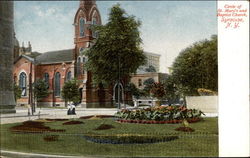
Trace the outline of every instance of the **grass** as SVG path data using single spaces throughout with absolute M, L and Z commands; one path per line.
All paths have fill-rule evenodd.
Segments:
M 195 132 L 189 133 L 176 131 L 173 129 L 180 127 L 180 124 L 138 124 L 118 123 L 109 118 L 99 120 L 93 120 L 73 119 L 77 121 L 83 121 L 85 124 L 67 125 L 61 125 L 68 121 L 49 122 L 44 124 L 54 129 L 64 129 L 67 131 L 63 133 L 44 133 L 40 134 L 22 133 L 12 133 L 9 128 L 19 124 L 18 123 L 1 125 L 1 149 L 5 150 L 40 153 L 50 154 L 69 155 L 98 156 L 127 156 L 131 157 L 138 156 L 145 156 L 149 157 L 156 156 L 209 156 L 218 157 L 218 118 L 204 118 L 204 121 L 190 124 L 191 128 L 195 129 Z M 159 135 L 174 134 L 179 136 L 179 139 L 168 142 L 155 143 L 151 144 L 101 144 L 87 141 L 83 138 L 83 134 L 88 132 L 99 134 L 106 134 L 110 135 L 117 134 L 134 134 Z M 49 135 L 59 135 L 58 141 L 47 142 L 43 140 L 44 137 Z M 108 124 L 116 127 L 106 130 L 94 130 L 102 124 Z

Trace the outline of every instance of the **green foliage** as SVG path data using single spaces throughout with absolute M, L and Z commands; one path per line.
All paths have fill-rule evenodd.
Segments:
M 94 27 L 97 32 L 98 30 L 98 37 L 94 45 L 84 54 L 89 58 L 85 66 L 88 71 L 92 72 L 93 76 L 93 82 L 97 84 L 100 83 L 106 84 L 114 83 L 118 78 L 120 69 L 120 79 L 127 77 L 131 73 L 136 72 L 137 68 L 145 63 L 145 56 L 140 46 L 141 42 L 140 34 L 138 29 L 141 24 L 139 21 L 136 21 L 134 16 L 127 15 L 125 11 L 121 9 L 119 5 L 116 5 L 111 8 L 108 21 L 106 25 Z
M 176 86 L 175 81 L 172 76 L 168 76 L 164 81 L 164 87 L 166 91 L 166 95 L 165 96 L 168 101 L 168 103 L 172 104 L 173 103 L 177 101 L 178 99 L 179 101 L 180 96 L 180 92 L 178 90 Z
M 139 89 L 132 83 L 131 83 L 127 84 L 127 86 L 125 87 L 125 91 L 130 92 L 130 94 L 131 94 L 137 99 L 144 94 L 143 93 L 140 89 Z
M 14 84 L 14 93 L 15 97 L 14 95 L 16 101 L 18 99 L 21 98 L 21 92 L 22 92 L 20 87 L 18 85 Z
M 129 120 L 127 119 L 134 120 L 153 120 L 157 121 L 176 120 L 181 120 L 188 119 L 199 118 L 203 115 L 205 115 L 202 111 L 195 109 L 187 109 L 186 107 L 182 106 L 160 106 L 158 107 L 154 107 L 143 109 L 131 110 L 125 109 L 116 113 L 115 116 L 116 117 L 122 119 Z
M 75 79 L 71 80 L 68 80 L 67 83 L 66 81 L 62 89 L 62 97 L 67 101 L 72 101 L 74 103 L 78 103 L 80 100 L 80 93 L 78 87 L 79 87 L 78 85 L 78 81 Z
M 153 78 L 150 78 L 146 79 L 143 83 L 144 87 L 143 91 L 144 91 L 146 95 L 149 95 L 150 91 L 152 87 L 155 82 Z
M 156 97 L 157 99 L 161 99 L 166 95 L 166 91 L 163 84 L 161 83 L 154 83 L 152 86 L 151 90 L 150 88 L 150 93 L 152 93 L 153 97 Z
M 35 99 L 36 97 L 37 101 L 41 101 L 41 100 L 49 95 L 48 85 L 47 84 L 44 80 L 40 79 L 39 79 L 34 83 L 34 87 Z
M 210 40 L 206 40 L 194 43 L 193 45 L 183 50 L 180 54 L 176 59 L 173 65 L 173 78 L 176 83 L 177 87 L 182 94 L 187 95 L 198 95 L 197 90 L 199 88 L 204 88 L 216 91 L 218 90 L 218 72 L 217 49 L 217 35 L 213 35 Z
M 156 72 L 156 68 L 154 66 L 150 65 L 149 66 L 149 67 L 144 70 L 147 72 Z

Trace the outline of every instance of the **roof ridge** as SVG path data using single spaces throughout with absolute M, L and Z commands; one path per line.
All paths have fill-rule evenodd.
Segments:
M 42 54 L 52 52 L 57 52 L 69 50 L 74 50 L 74 48 L 70 48 L 72 49 L 65 49 L 57 50 L 49 51 L 41 53 Z

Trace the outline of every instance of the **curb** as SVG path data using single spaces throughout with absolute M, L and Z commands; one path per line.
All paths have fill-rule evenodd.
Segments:
M 32 153 L 16 152 L 14 151 L 0 150 L 0 157 L 3 158 L 18 158 L 16 157 L 21 158 L 93 158 L 95 157 L 81 156 L 70 156 L 54 155 L 42 154 Z

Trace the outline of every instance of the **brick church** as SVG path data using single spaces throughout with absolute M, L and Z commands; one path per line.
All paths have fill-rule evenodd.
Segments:
M 72 49 L 53 51 L 43 53 L 33 52 L 30 41 L 27 48 L 23 43 L 20 47 L 18 41 L 15 37 L 14 56 L 14 67 L 13 74 L 15 83 L 21 88 L 21 98 L 17 100 L 17 105 L 25 105 L 33 102 L 32 84 L 38 79 L 44 79 L 48 86 L 51 93 L 39 103 L 42 106 L 65 106 L 65 102 L 61 96 L 61 91 L 65 82 L 74 78 L 80 81 L 79 89 L 81 96 L 80 106 L 88 108 L 93 107 L 114 107 L 114 97 L 113 91 L 114 87 L 112 85 L 107 89 L 93 87 L 91 83 L 91 73 L 84 70 L 84 63 L 88 60 L 86 56 L 84 56 L 84 52 L 94 44 L 93 41 L 97 36 L 96 32 L 92 31 L 90 28 L 91 25 L 102 25 L 101 16 L 99 12 L 95 1 L 85 1 L 83 0 L 79 2 L 79 7 L 75 15 L 73 24 L 75 31 L 74 43 L 75 47 Z M 131 100 L 131 96 L 125 93 L 122 86 L 122 103 L 127 103 Z

